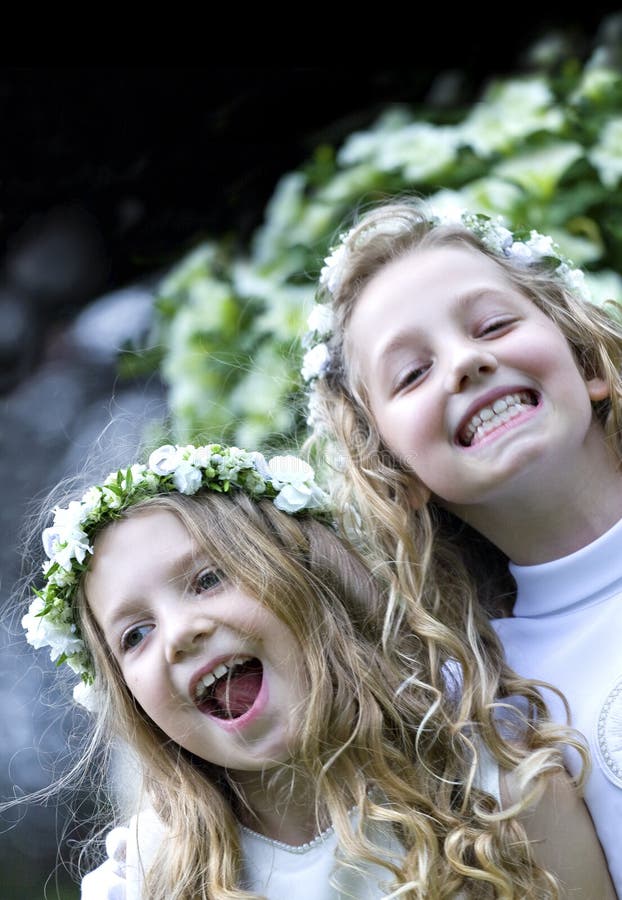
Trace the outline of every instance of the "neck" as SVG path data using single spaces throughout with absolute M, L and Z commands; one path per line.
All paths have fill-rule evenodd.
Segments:
M 238 815 L 240 822 L 249 828 L 272 839 L 296 846 L 306 843 L 313 839 L 329 823 L 319 823 L 316 813 L 316 796 L 314 786 L 310 780 L 284 766 L 279 773 L 270 772 L 262 773 L 235 773 L 235 781 L 239 792 L 243 799 Z
M 588 457 L 587 464 L 580 467 L 567 466 L 561 460 L 540 478 L 533 478 L 512 491 L 511 496 L 503 496 L 485 504 L 459 511 L 461 517 L 503 551 L 517 565 L 536 565 L 569 555 L 597 539 L 622 518 L 622 476 L 617 458 L 602 441 Z

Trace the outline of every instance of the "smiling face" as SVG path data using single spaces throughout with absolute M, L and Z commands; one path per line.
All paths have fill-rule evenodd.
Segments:
M 364 288 L 354 308 L 346 333 L 346 355 L 355 380 L 364 386 L 372 416 L 385 444 L 443 505 L 468 521 L 470 506 L 511 501 L 517 491 L 542 490 L 554 470 L 582 454 L 590 437 L 599 429 L 590 404 L 608 394 L 603 379 L 585 380 L 559 327 L 511 284 L 502 268 L 484 254 L 458 245 L 412 252 L 385 266 Z
M 88 603 L 132 695 L 153 721 L 173 740 L 202 759 L 234 772 L 260 771 L 291 758 L 307 691 L 301 648 L 290 629 L 265 606 L 227 581 L 193 540 L 175 513 L 159 509 L 139 512 L 106 528 L 96 539 L 94 556 L 85 584 Z

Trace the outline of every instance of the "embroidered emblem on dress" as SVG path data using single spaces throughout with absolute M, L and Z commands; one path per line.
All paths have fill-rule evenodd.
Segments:
M 606 696 L 598 718 L 596 747 L 598 762 L 606 777 L 617 786 L 622 788 L 622 678 L 621 676 Z

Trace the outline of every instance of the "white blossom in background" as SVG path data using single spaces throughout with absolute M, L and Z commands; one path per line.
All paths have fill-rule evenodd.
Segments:
M 617 187 L 622 176 L 622 117 L 612 119 L 604 126 L 597 143 L 588 154 L 589 160 L 596 169 L 603 184 L 608 188 L 613 189 Z
M 395 193 L 413 193 L 433 201 L 443 218 L 467 209 L 494 218 L 501 214 L 522 237 L 515 242 L 514 259 L 532 260 L 539 251 L 525 236 L 531 228 L 552 238 L 562 255 L 587 268 L 587 277 L 571 267 L 557 271 L 564 283 L 586 295 L 600 269 L 622 270 L 622 237 L 616 224 L 622 220 L 622 72 L 610 63 L 616 52 L 609 29 L 606 46 L 595 46 L 585 64 L 559 65 L 560 39 L 541 40 L 529 58 L 534 74 L 494 78 L 468 105 L 458 98 L 454 107 L 403 103 L 388 106 L 373 121 L 336 141 L 325 139 L 296 170 L 282 175 L 246 250 L 227 239 L 206 242 L 180 262 L 161 282 L 151 345 L 164 347 L 160 371 L 168 386 L 174 439 L 184 440 L 207 434 L 225 435 L 243 445 L 287 444 L 305 437 L 308 398 L 300 367 L 311 381 L 325 372 L 329 359 L 325 332 L 309 329 L 306 320 L 320 275 L 324 287 L 334 289 L 339 279 L 340 236 L 351 228 L 353 211 Z M 488 241 L 503 251 L 503 231 L 488 231 Z
M 529 77 L 497 81 L 490 85 L 481 100 L 474 105 L 460 127 L 462 138 L 477 154 L 485 157 L 497 151 L 507 152 L 515 145 L 536 131 L 559 132 L 564 124 L 563 112 L 556 105 L 554 95 L 543 77 Z
M 549 200 L 557 188 L 559 181 L 573 164 L 585 154 L 582 146 L 574 142 L 555 142 L 541 149 L 520 154 L 505 160 L 493 168 L 494 176 L 518 185 L 531 196 L 538 197 L 543 201 Z

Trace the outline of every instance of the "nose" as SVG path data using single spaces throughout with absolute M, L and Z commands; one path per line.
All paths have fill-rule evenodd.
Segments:
M 217 624 L 202 613 L 192 608 L 181 611 L 177 610 L 165 627 L 165 657 L 168 663 L 173 664 L 190 655 L 199 651 L 202 647 L 205 639 L 211 635 Z
M 476 344 L 471 344 L 457 347 L 453 350 L 445 381 L 445 387 L 448 393 L 458 393 L 465 389 L 469 384 L 477 382 L 496 371 L 498 363 L 494 354 L 488 350 Z

